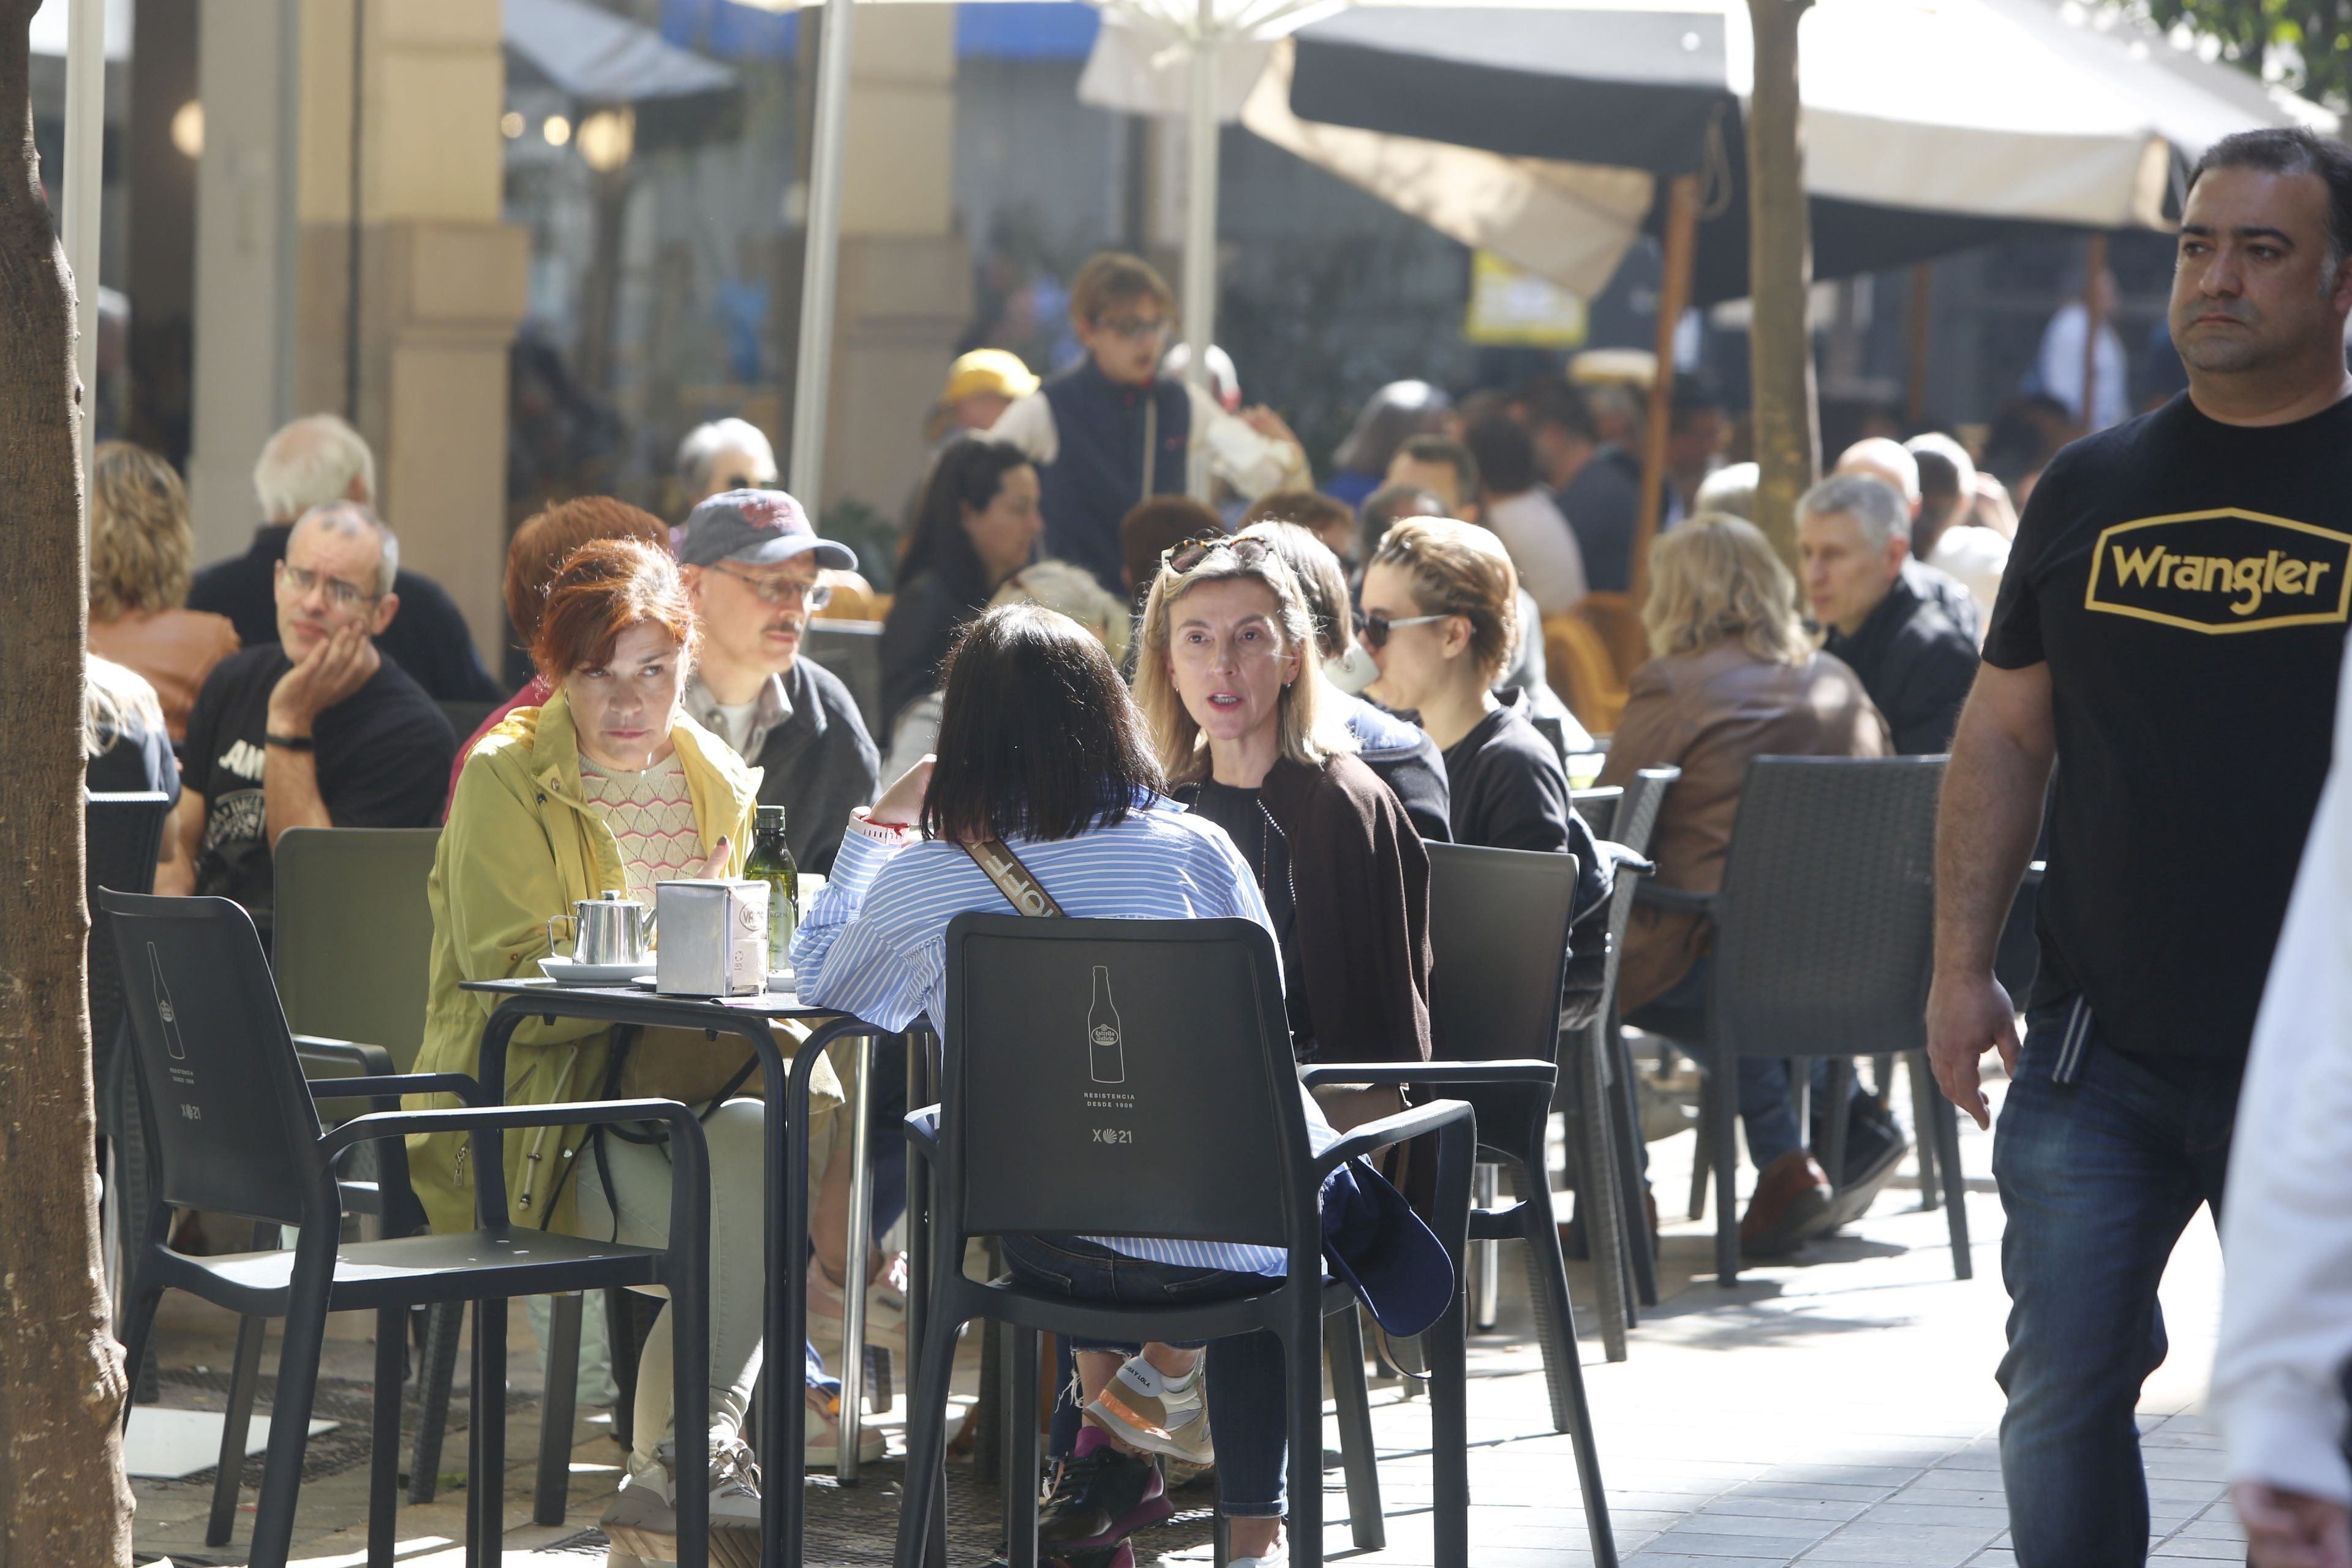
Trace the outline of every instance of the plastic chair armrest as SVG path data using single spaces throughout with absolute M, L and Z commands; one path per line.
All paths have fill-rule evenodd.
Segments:
M 1310 1088 L 1326 1083 L 1419 1085 L 1536 1083 L 1549 1085 L 1557 1079 L 1557 1067 L 1552 1063 L 1532 1058 L 1504 1058 L 1481 1061 L 1434 1061 L 1427 1063 L 1317 1064 L 1300 1071 L 1301 1083 Z
M 940 1122 L 943 1109 L 937 1104 L 908 1112 L 905 1120 L 909 1146 L 928 1160 L 936 1159 L 940 1146 Z
M 663 1121 L 678 1129 L 691 1127 L 698 1136 L 701 1128 L 692 1110 L 677 1101 L 661 1100 L 624 1100 L 373 1112 L 343 1123 L 320 1140 L 320 1152 L 330 1159 L 352 1144 L 370 1140 L 431 1131 L 500 1131 L 534 1127 Z M 414 1075 L 438 1079 L 463 1075 Z
M 451 1073 L 393 1075 L 307 1080 L 313 1099 L 326 1100 L 360 1098 L 395 1098 L 410 1094 L 444 1093 L 453 1094 L 470 1106 L 478 1106 L 483 1097 L 478 1082 L 468 1075 Z
M 1442 1100 L 1360 1125 L 1318 1156 L 1312 1171 L 1318 1182 L 1349 1160 L 1459 1122 L 1475 1123 L 1473 1109 L 1466 1101 Z
M 1635 892 L 1635 904 L 1665 910 L 1673 912 L 1694 913 L 1713 917 L 1718 914 L 1721 895 L 1676 888 L 1652 879 L 1640 882 Z
M 389 1052 L 383 1047 L 338 1038 L 296 1034 L 291 1037 L 299 1057 L 307 1063 L 330 1062 L 348 1065 L 369 1076 L 387 1076 L 396 1070 Z

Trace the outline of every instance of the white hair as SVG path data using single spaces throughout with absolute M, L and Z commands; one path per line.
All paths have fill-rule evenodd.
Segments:
M 1895 489 L 1908 507 L 1916 506 L 1922 497 L 1916 458 L 1903 445 L 1885 437 L 1864 438 L 1853 444 L 1841 456 L 1835 467 L 1836 473 L 1864 473 L 1877 477 Z
M 698 426 L 682 439 L 677 453 L 677 472 L 679 482 L 690 493 L 698 493 L 708 489 L 716 459 L 724 452 L 740 451 L 752 458 L 759 471 L 749 477 L 761 485 L 774 485 L 779 476 L 772 445 L 762 430 L 740 418 L 728 417 Z
M 372 531 L 380 547 L 381 556 L 376 592 L 380 596 L 393 593 L 400 563 L 398 541 L 390 527 L 368 507 L 356 502 L 338 500 L 313 507 L 300 515 L 287 541 L 289 555 L 294 536 L 306 525 L 315 525 L 332 532 L 352 536 Z
M 1726 465 L 1703 479 L 1690 508 L 1694 515 L 1706 512 L 1718 512 L 1752 521 L 1757 491 L 1760 479 L 1760 465 L 1751 461 Z
M 1843 513 L 1853 516 L 1869 545 L 1877 550 L 1897 536 L 1908 539 L 1909 506 L 1891 483 L 1874 473 L 1849 472 L 1835 474 L 1811 488 L 1799 498 L 1795 512 L 1800 520 L 1809 516 Z
M 353 427 L 334 415 L 322 413 L 298 419 L 278 429 L 265 445 L 252 473 L 255 489 L 265 521 L 287 521 L 325 503 L 353 499 L 372 507 L 376 497 L 374 460 L 368 444 Z M 362 494 L 352 499 L 349 490 L 356 479 Z

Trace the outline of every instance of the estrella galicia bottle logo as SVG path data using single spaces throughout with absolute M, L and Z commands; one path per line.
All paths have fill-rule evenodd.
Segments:
M 2352 605 L 2352 534 L 2237 508 L 2135 520 L 2106 528 L 2098 537 L 2085 595 L 2085 608 L 2211 635 L 2346 622 Z
M 1123 1029 L 1111 995 L 1108 967 L 1098 965 L 1092 968 L 1092 998 L 1087 1019 L 1087 1033 L 1090 1077 L 1097 1084 L 1125 1083 Z

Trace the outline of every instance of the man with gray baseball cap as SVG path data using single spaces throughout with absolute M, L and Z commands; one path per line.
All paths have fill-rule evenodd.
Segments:
M 701 647 L 683 701 L 687 711 L 763 772 L 759 800 L 788 808 L 787 839 L 798 866 L 819 874 L 828 873 L 852 808 L 873 799 L 878 784 L 879 756 L 848 689 L 833 673 L 801 656 L 810 616 L 831 597 L 821 569 L 856 570 L 856 557 L 845 545 L 819 538 L 803 505 L 780 489 L 733 489 L 712 496 L 697 505 L 681 531 L 678 561 L 702 630 Z

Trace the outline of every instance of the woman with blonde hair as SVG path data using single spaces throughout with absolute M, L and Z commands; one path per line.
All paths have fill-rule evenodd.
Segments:
M 1428 1058 L 1428 858 L 1398 798 L 1360 758 L 1342 715 L 1323 700 L 1314 626 L 1298 584 L 1277 552 L 1263 539 L 1218 537 L 1183 542 L 1167 553 L 1146 602 L 1135 691 L 1170 783 L 1191 788 L 1192 811 L 1225 829 L 1259 882 L 1283 952 L 1289 1023 L 1300 1059 L 1414 1061 Z
M 1599 783 L 1623 785 L 1640 769 L 1675 765 L 1683 771 L 1659 813 L 1651 849 L 1664 885 L 1704 893 L 1718 889 L 1746 767 L 1759 754 L 1877 757 L 1892 752 L 1886 726 L 1854 673 L 1833 656 L 1816 651 L 1799 621 L 1794 580 L 1761 532 L 1741 519 L 1716 512 L 1697 514 L 1654 541 L 1644 623 L 1654 657 L 1636 672 Z M 1743 1248 L 1759 1257 L 1782 1254 L 1831 1223 L 1827 1178 L 1804 1148 L 1790 1101 L 1784 1063 L 1744 1057 L 1739 1063 L 1738 1103 L 1759 1182 L 1741 1228 Z M 1627 1015 L 1653 1006 L 1654 1022 L 1696 1019 L 1703 1006 L 1711 925 L 1704 917 L 1636 906 L 1620 973 L 1618 1000 Z M 1883 1129 L 1873 1127 L 1849 1136 L 1849 1176 L 1856 1158 L 1891 1172 Z
M 171 738 L 181 741 L 197 694 L 212 668 L 240 647 L 240 640 L 227 617 L 184 608 L 193 574 L 194 543 L 184 488 L 169 462 L 127 441 L 99 443 L 92 455 L 89 493 L 90 543 L 89 640 L 90 650 L 136 672 L 155 690 Z

